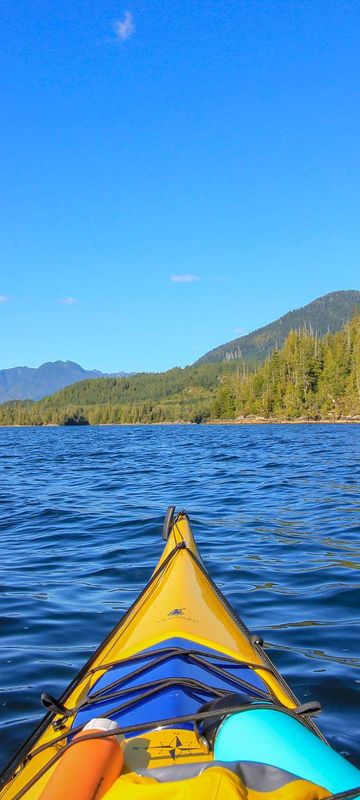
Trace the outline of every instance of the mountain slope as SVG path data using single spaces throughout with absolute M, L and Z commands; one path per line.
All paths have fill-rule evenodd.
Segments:
M 12 400 L 23 400 L 28 399 L 37 400 L 60 390 L 74 383 L 85 380 L 106 377 L 102 372 L 95 370 L 86 370 L 74 362 L 68 361 L 56 361 L 42 364 L 39 368 L 18 367 L 0 370 L 0 403 Z M 118 373 L 119 376 L 125 376 L 127 373 Z
M 333 333 L 341 329 L 346 322 L 350 321 L 356 311 L 360 311 L 360 291 L 354 290 L 336 291 L 318 298 L 301 308 L 289 312 L 277 320 L 244 336 L 239 337 L 208 352 L 199 359 L 195 364 L 212 363 L 237 359 L 243 359 L 248 362 L 261 362 L 275 349 L 280 348 L 291 330 L 307 330 L 315 335 L 322 336 L 329 332 Z

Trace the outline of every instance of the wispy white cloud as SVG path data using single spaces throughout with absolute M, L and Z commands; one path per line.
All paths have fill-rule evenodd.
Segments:
M 77 303 L 77 299 L 71 296 L 67 296 L 69 297 L 61 298 L 59 299 L 59 303 L 67 305 L 72 305 L 76 303 Z
M 122 42 L 127 40 L 134 34 L 135 30 L 135 25 L 134 21 L 133 16 L 130 11 L 125 11 L 124 15 L 122 19 L 115 22 L 114 27 L 115 32 L 118 40 Z
M 200 280 L 200 276 L 195 275 L 191 274 L 182 274 L 178 275 L 171 275 L 171 281 L 175 283 L 192 283 L 197 282 Z
M 0 303 L 5 303 L 10 301 L 10 297 L 6 295 L 2 295 L 1 293 L 0 298 Z

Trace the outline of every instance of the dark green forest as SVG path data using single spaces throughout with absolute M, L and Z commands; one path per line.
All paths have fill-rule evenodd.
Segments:
M 223 377 L 215 394 L 212 407 L 213 418 L 231 419 L 236 417 L 253 415 L 269 418 L 294 420 L 299 418 L 318 419 L 337 419 L 360 415 L 360 315 L 345 326 L 343 330 L 334 334 L 328 334 L 320 339 L 306 332 L 290 332 L 282 349 L 274 352 L 259 369 L 244 377 L 239 373 Z
M 64 425 L 174 422 L 201 422 L 260 417 L 267 419 L 290 420 L 302 419 L 319 420 L 333 420 L 360 415 L 360 316 L 357 316 L 340 331 L 320 338 L 305 330 L 289 332 L 283 347 L 275 351 L 261 366 L 247 365 L 240 359 L 227 362 L 172 369 L 164 373 L 139 374 L 125 378 L 114 378 L 84 381 L 73 385 L 41 401 L 14 401 L 0 405 L 0 425 Z

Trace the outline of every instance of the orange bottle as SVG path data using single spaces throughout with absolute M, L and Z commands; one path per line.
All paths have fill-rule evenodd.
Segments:
M 100 800 L 119 776 L 123 766 L 123 751 L 119 739 L 110 732 L 118 727 L 114 721 L 106 718 L 95 718 L 85 725 L 82 731 L 74 737 L 74 741 L 98 732 L 108 731 L 110 735 L 103 738 L 86 740 L 73 744 L 61 757 L 39 799 L 40 800 Z

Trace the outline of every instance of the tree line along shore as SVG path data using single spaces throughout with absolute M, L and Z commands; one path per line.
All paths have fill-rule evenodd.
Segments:
M 240 359 L 228 362 L 173 369 L 163 373 L 138 374 L 127 378 L 105 378 L 80 382 L 40 401 L 12 401 L 0 405 L 0 425 L 75 425 L 165 423 L 239 422 L 357 421 L 360 417 L 360 314 L 340 331 L 320 338 L 306 330 L 290 332 L 282 348 L 274 351 L 262 364 L 246 363 Z

